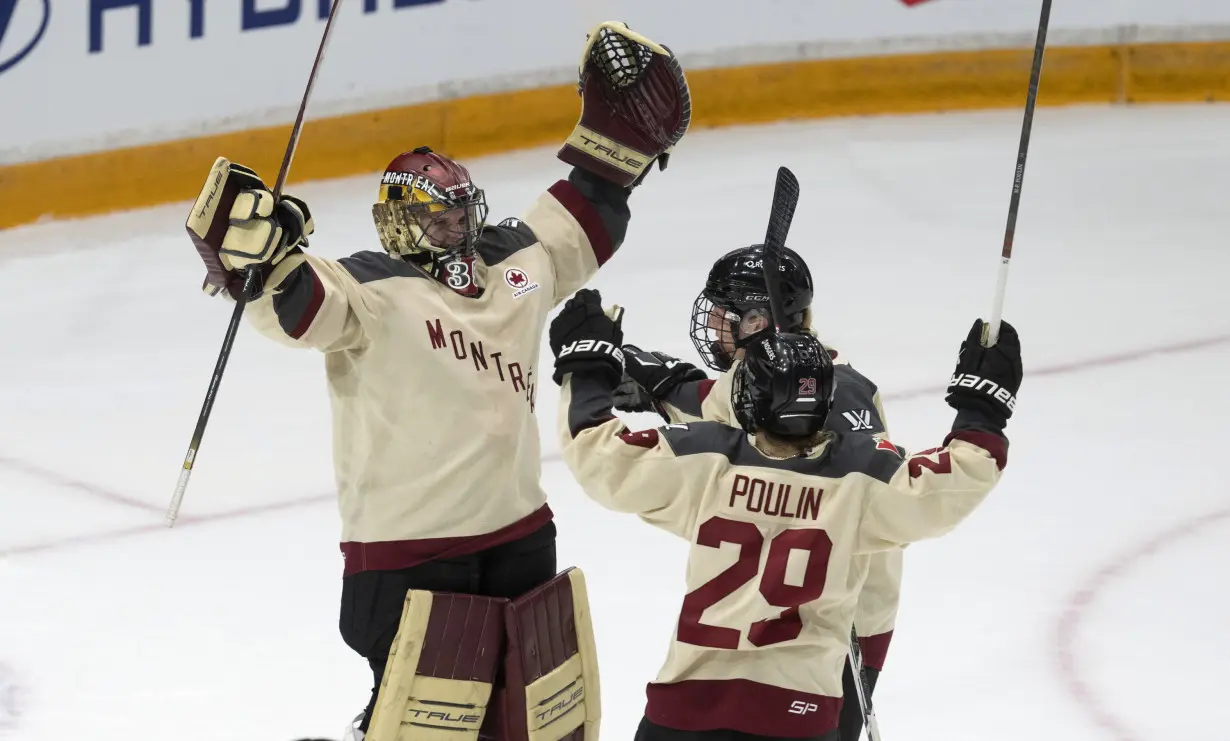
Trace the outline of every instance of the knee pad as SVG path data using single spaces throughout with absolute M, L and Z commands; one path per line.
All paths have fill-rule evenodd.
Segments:
M 467 595 L 410 590 L 407 594 L 400 623 L 389 656 L 365 741 L 476 741 L 483 725 L 503 653 L 503 622 L 508 600 Z
M 546 583 L 505 606 L 505 631 L 507 640 L 502 691 L 498 695 L 498 723 L 503 741 L 597 741 L 601 711 L 597 654 L 584 575 L 579 569 L 569 568 Z

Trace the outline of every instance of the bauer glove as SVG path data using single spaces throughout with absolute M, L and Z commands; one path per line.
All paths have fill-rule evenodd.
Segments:
M 599 292 L 592 289 L 582 289 L 569 299 L 561 312 L 551 324 L 549 332 L 549 342 L 556 359 L 553 380 L 560 385 L 564 374 L 577 372 L 598 374 L 608 379 L 613 390 L 620 383 L 624 368 L 624 355 L 622 349 L 622 309 L 613 307 L 614 318 L 603 309 Z
M 973 412 L 997 429 L 1002 431 L 1014 411 L 1017 395 L 1022 379 L 1022 365 L 1019 338 L 1015 329 L 1008 322 L 1002 322 L 998 340 L 993 347 L 985 347 L 982 343 L 984 323 L 976 319 L 961 347 L 957 364 L 947 389 L 946 402 L 959 412 Z
M 645 351 L 633 345 L 628 344 L 623 347 L 626 360 L 625 373 L 636 381 L 655 400 L 662 399 L 681 383 L 707 380 L 707 375 L 693 365 L 661 352 L 653 351 Z

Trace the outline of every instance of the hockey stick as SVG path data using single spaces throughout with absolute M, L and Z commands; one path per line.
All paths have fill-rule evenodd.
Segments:
M 780 273 L 786 241 L 800 194 L 799 183 L 793 173 L 786 167 L 779 167 L 765 240 L 765 246 L 762 264 L 773 322 L 778 333 L 782 333 L 786 318 L 781 293 L 781 282 Z
M 874 741 L 881 741 L 881 737 L 871 698 L 870 686 L 864 668 L 861 647 L 858 642 L 856 631 L 852 625 L 848 650 L 848 656 L 855 681 L 856 690 L 869 740 Z M 849 741 L 857 741 L 856 738 Z
M 1052 0 L 1042 0 L 1042 7 L 1033 59 L 1022 130 L 1006 227 L 996 288 L 990 320 L 985 326 L 983 344 L 986 348 L 996 344 L 999 335 L 1010 262 L 1012 253 L 1026 162 L 1043 61 Z
M 242 295 L 236 301 L 198 419 L 166 517 L 168 527 L 174 527 L 193 467 L 234 342 L 247 302 L 259 290 L 260 276 L 259 271 L 253 268 L 245 272 Z M 333 0 L 317 52 L 272 193 L 276 204 L 282 192 L 301 135 L 305 112 L 330 36 L 340 0 Z

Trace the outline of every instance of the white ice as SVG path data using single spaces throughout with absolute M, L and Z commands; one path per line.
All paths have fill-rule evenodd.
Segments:
M 1223 175 L 1230 170 L 1230 106 L 1201 106 L 1042 109 L 1035 120 L 1005 311 L 1022 335 L 1026 371 L 1005 480 L 984 506 L 950 536 L 909 548 L 900 619 L 876 700 L 886 740 L 1123 741 L 1161 737 L 1222 741 L 1229 616 L 1230 500 L 1220 466 L 1229 437 L 1230 217 Z M 7 740 L 170 738 L 201 741 L 335 737 L 366 700 L 371 675 L 338 637 L 338 520 L 332 501 L 328 407 L 320 358 L 241 330 L 176 530 L 160 527 L 229 314 L 229 305 L 198 293 L 202 268 L 182 229 L 186 203 L 167 207 L 0 232 L 0 735 Z M 716 255 L 761 238 L 777 165 L 796 171 L 804 194 L 791 241 L 809 260 L 820 287 L 818 323 L 823 335 L 884 389 L 893 440 L 914 449 L 938 443 L 952 418 L 940 394 L 969 323 L 990 308 L 1021 122 L 1019 110 L 973 114 L 855 119 L 693 132 L 633 198 L 634 220 L 625 246 L 595 282 L 607 298 L 627 306 L 627 340 L 695 359 L 686 335 L 691 303 Z M 547 457 L 542 475 L 560 526 L 561 563 L 583 566 L 590 579 L 603 672 L 604 738 L 629 739 L 643 709 L 643 687 L 659 669 L 681 597 L 684 545 L 638 521 L 591 505 L 554 454 L 555 387 L 546 380 L 537 399 Z M 375 174 L 293 188 L 313 205 L 319 227 L 311 249 L 330 257 L 378 247 L 370 221 Z M 549 148 L 472 162 L 497 216 L 515 215 L 565 170 Z

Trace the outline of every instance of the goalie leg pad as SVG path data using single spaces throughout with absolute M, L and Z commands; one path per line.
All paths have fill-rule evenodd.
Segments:
M 503 653 L 503 619 L 508 600 L 468 595 L 411 590 L 407 594 L 399 627 L 390 653 L 366 737 L 367 741 L 477 741 Z
M 509 604 L 506 609 L 507 648 L 502 706 L 504 741 L 597 741 L 601 711 L 597 655 L 584 576 L 580 569 L 570 568 L 543 585 Z

